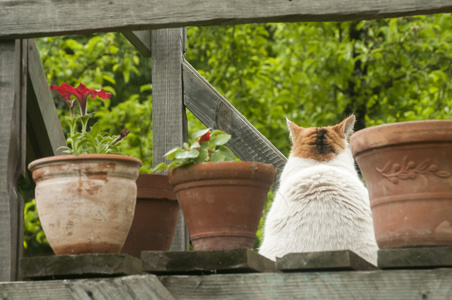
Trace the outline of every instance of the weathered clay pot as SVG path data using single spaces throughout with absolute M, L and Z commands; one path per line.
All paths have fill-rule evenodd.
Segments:
M 275 178 L 275 169 L 271 165 L 254 162 L 209 162 L 172 169 L 169 173 L 170 182 L 173 186 L 191 238 L 194 250 L 212 250 L 242 248 L 252 248 L 268 192 Z
M 29 166 L 36 184 L 35 194 L 40 221 L 50 245 L 56 254 L 107 253 L 119 253 L 125 241 L 133 219 L 136 199 L 136 180 L 142 162 L 135 158 L 121 155 L 105 154 L 88 154 L 86 155 L 64 155 L 44 158 L 33 161 Z
M 351 149 L 365 179 L 369 193 L 377 242 L 380 248 L 452 245 L 452 121 L 446 120 L 404 122 L 377 126 L 358 131 L 351 138 Z
M 169 183 L 167 175 L 151 174 L 140 174 L 137 180 L 137 200 L 134 219 L 126 241 L 121 252 L 140 258 L 142 250 L 169 251 L 175 231 L 179 209 L 178 203 L 172 187 Z

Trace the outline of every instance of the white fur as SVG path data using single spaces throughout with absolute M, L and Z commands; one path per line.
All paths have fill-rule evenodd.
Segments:
M 277 257 L 281 257 L 288 253 L 342 250 L 351 250 L 374 265 L 377 265 L 377 250 L 367 189 L 360 180 L 354 166 L 353 158 L 347 142 L 346 149 L 329 162 L 318 162 L 314 160 L 290 156 L 281 175 L 280 185 L 271 208 L 267 216 L 264 229 L 264 238 L 259 253 L 273 260 Z

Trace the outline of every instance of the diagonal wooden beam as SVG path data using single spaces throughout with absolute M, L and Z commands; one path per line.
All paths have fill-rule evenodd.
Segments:
M 287 160 L 285 156 L 264 136 L 226 99 L 185 60 L 183 66 L 184 98 L 184 104 L 200 121 L 208 127 L 219 129 L 232 135 L 232 139 L 227 145 L 241 160 L 248 161 L 257 161 L 274 165 L 279 175 Z
M 431 0 L 427 1 L 413 0 L 318 0 L 314 1 L 306 0 L 249 0 L 245 1 L 227 0 L 200 0 L 196 1 L 188 0 L 100 0 L 88 1 L 84 0 L 62 1 L 41 0 L 29 1 L 1 0 L 0 5 L 0 38 L 17 38 L 61 35 L 78 33 L 83 34 L 98 32 L 145 30 L 191 26 L 216 25 L 225 25 L 272 22 L 341 21 L 377 19 L 382 18 L 446 12 L 452 12 L 452 4 L 450 0 Z
M 145 57 L 151 57 L 151 32 L 149 31 L 123 31 L 125 32 L 121 32 L 137 50 Z
M 27 160 L 30 161 L 38 158 L 60 154 L 62 153 L 56 149 L 66 145 L 65 139 L 57 112 L 50 90 L 36 44 L 31 38 L 28 42 L 28 76 L 29 82 L 28 87 L 27 108 Z

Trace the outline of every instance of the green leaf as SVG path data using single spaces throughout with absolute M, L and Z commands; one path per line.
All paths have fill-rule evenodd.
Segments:
M 199 151 L 195 149 L 192 149 L 188 151 L 182 151 L 177 153 L 175 157 L 178 159 L 181 159 L 194 158 L 198 157 L 199 153 Z
M 225 146 L 221 146 L 215 153 L 221 154 L 224 158 L 224 161 L 235 161 L 235 155 L 229 148 Z
M 205 147 L 201 147 L 199 150 L 199 154 L 195 161 L 195 163 L 200 163 L 205 162 L 205 161 L 208 156 L 208 149 L 206 145 Z
M 193 132 L 192 138 L 195 139 L 199 138 L 205 134 L 210 131 L 210 128 L 205 128 L 207 129 L 203 129 L 198 131 L 194 133 Z
M 213 137 L 212 136 L 211 143 L 212 143 L 217 146 L 219 145 L 223 145 L 227 143 L 231 138 L 231 135 L 227 134 L 219 134 L 221 135 L 217 135 Z
M 197 141 L 195 141 L 190 147 L 190 149 L 196 149 L 201 147 L 200 143 Z
M 155 168 L 153 168 L 152 172 L 157 173 L 168 169 L 168 165 L 164 162 L 159 163 Z
M 179 160 L 175 160 L 168 165 L 168 169 L 170 169 L 184 165 L 183 164 L 183 162 Z
M 211 162 L 218 162 L 225 161 L 225 157 L 226 158 L 223 154 L 219 152 L 214 152 L 216 153 L 213 153 L 210 159 Z
M 108 81 L 114 85 L 116 85 L 116 83 L 115 79 L 108 75 L 103 75 L 103 79 L 107 81 Z
M 165 154 L 164 153 L 164 157 L 169 160 L 173 160 L 174 159 L 176 154 L 180 151 L 181 151 L 183 150 L 179 147 L 176 147 L 172 149 Z

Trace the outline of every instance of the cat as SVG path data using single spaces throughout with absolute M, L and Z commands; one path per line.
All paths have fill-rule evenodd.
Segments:
M 353 131 L 355 116 L 351 115 L 336 126 L 302 128 L 287 119 L 290 134 L 293 144 L 289 157 L 280 178 L 280 184 L 271 207 L 265 220 L 263 241 L 258 253 L 273 260 L 286 254 L 296 252 L 309 252 L 343 250 L 351 250 L 372 264 L 377 266 L 377 254 L 378 248 L 375 238 L 368 194 L 367 190 L 356 171 L 348 140 Z

